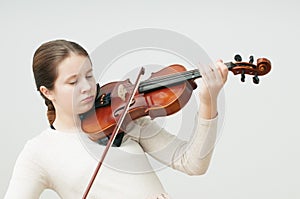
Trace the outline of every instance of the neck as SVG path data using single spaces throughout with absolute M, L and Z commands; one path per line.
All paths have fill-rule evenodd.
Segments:
M 178 84 L 189 80 L 192 80 L 203 77 L 202 76 L 197 68 L 193 70 L 180 72 L 176 73 L 171 73 L 173 74 L 159 76 L 151 78 L 140 83 L 138 90 L 139 90 L 139 93 L 143 93 L 150 92 L 157 89 L 164 87 L 168 87 L 169 86 Z M 231 69 L 235 64 L 231 62 L 227 62 L 229 63 L 223 63 L 229 68 L 227 69 Z
M 54 122 L 53 123 L 54 128 L 57 130 L 65 132 L 77 132 L 81 131 L 80 122 L 79 116 L 71 115 L 60 114 L 56 112 L 56 117 Z

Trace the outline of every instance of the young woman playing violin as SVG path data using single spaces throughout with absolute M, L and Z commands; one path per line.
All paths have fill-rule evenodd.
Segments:
M 91 61 L 87 52 L 79 45 L 73 42 L 64 40 L 54 40 L 42 44 L 36 51 L 33 58 L 33 72 L 37 88 L 48 107 L 48 116 L 50 127 L 34 138 L 28 141 L 17 159 L 5 199 L 37 199 L 45 189 L 53 189 L 61 198 L 68 199 L 81 198 L 86 188 L 94 169 L 98 161 L 91 155 L 83 145 L 81 138 L 78 134 L 85 135 L 79 127 L 81 122 L 80 114 L 87 112 L 93 107 L 97 92 L 97 88 Z M 138 167 L 143 164 L 145 168 L 151 167 L 145 153 L 149 154 L 161 162 L 175 169 L 190 175 L 201 175 L 205 173 L 209 165 L 216 137 L 218 115 L 217 110 L 217 97 L 227 79 L 228 69 L 220 59 L 214 66 L 198 68 L 204 81 L 199 94 L 200 106 L 196 120 L 197 125 L 194 129 L 194 133 L 190 141 L 182 141 L 162 128 L 152 120 L 147 117 L 136 119 L 121 139 L 120 147 L 112 147 L 121 150 L 142 154 L 137 159 L 125 161 L 134 164 Z M 152 198 L 170 198 L 167 194 L 154 171 L 140 172 L 133 173 L 121 171 L 105 165 L 95 180 L 87 198 L 133 199 Z M 171 141 L 173 145 L 167 149 L 167 154 L 154 153 L 157 149 L 162 148 Z M 90 145 L 102 152 L 105 146 L 91 140 Z M 143 136 L 145 132 L 158 131 L 154 136 Z M 109 157 L 112 162 L 118 162 L 117 155 L 113 154 Z

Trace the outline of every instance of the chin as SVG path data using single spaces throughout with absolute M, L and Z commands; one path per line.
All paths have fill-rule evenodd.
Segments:
M 78 109 L 77 113 L 80 114 L 82 114 L 88 112 L 92 107 L 93 109 L 93 104 L 89 105 L 81 106 L 80 109 Z

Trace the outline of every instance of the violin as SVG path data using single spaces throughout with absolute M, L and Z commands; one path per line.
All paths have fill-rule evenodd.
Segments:
M 150 78 L 140 83 L 132 101 L 130 103 L 128 112 L 127 112 L 120 128 L 119 132 L 125 131 L 127 124 L 131 121 L 144 116 L 148 116 L 152 119 L 173 114 L 177 112 L 186 105 L 197 86 L 194 80 L 202 77 L 198 69 L 196 69 L 187 71 L 185 67 L 179 64 L 173 64 L 151 74 Z M 117 81 L 108 83 L 101 87 L 98 84 L 97 95 L 95 102 L 94 108 L 80 116 L 82 130 L 87 133 L 92 140 L 98 140 L 110 135 L 112 133 L 129 97 L 132 92 L 134 86 L 129 79 L 122 81 Z M 235 62 L 229 62 L 225 63 L 229 70 L 235 75 L 241 74 L 241 81 L 245 82 L 245 75 L 253 75 L 253 82 L 258 85 L 259 81 L 258 76 L 262 76 L 270 72 L 271 68 L 271 62 L 265 58 L 258 58 L 256 64 L 253 64 L 253 56 L 250 56 L 250 62 L 242 62 L 240 54 L 234 57 Z

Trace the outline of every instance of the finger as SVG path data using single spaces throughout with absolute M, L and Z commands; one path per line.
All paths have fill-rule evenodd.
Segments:
M 197 66 L 202 77 L 202 79 L 206 79 L 207 78 L 207 74 L 209 70 L 210 70 L 208 66 L 203 64 L 199 63 Z
M 200 73 L 202 76 L 202 78 L 208 86 L 217 83 L 223 83 L 222 78 L 218 69 L 212 62 L 211 64 L 203 65 L 202 64 L 199 68 Z
M 216 64 L 218 68 L 220 74 L 222 78 L 222 82 L 225 83 L 227 80 L 228 73 L 228 69 L 226 65 L 222 62 L 217 62 Z
M 219 62 L 223 63 L 223 60 L 221 59 L 217 59 L 216 63 L 217 62 Z
M 209 84 L 209 80 L 207 74 L 208 71 L 210 70 L 208 66 L 203 64 L 199 63 L 197 66 L 201 75 L 201 79 L 202 85 L 206 88 L 208 88 Z
M 201 64 L 200 62 L 200 70 L 205 74 L 207 74 L 212 70 L 210 65 L 208 64 Z
M 219 65 L 217 64 L 214 65 L 213 63 L 214 70 L 213 68 L 213 70 L 215 81 L 218 83 L 223 82 L 222 75 L 220 73 L 219 69 Z

